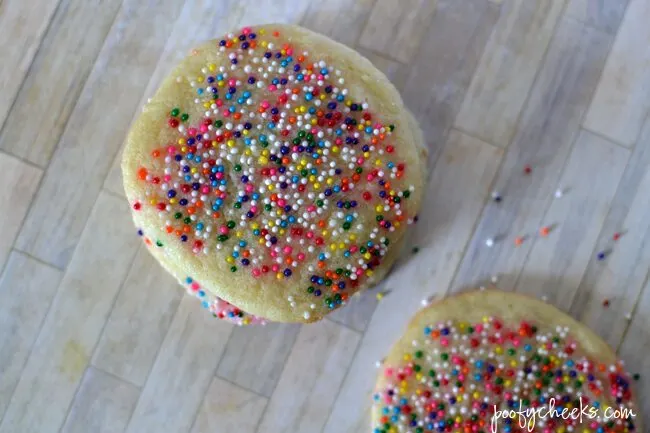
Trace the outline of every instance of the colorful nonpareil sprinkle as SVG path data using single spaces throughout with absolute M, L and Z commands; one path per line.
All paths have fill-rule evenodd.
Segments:
M 566 432 L 597 433 L 635 432 L 634 417 L 605 417 L 609 406 L 612 411 L 624 407 L 640 415 L 632 400 L 631 377 L 624 370 L 621 364 L 607 365 L 582 355 L 581 349 L 568 328 L 558 327 L 551 331 L 541 332 L 534 324 L 523 321 L 511 327 L 496 317 L 486 317 L 478 323 L 457 321 L 432 324 L 423 328 L 419 337 L 412 342 L 413 349 L 397 365 L 383 364 L 382 370 L 385 386 L 374 394 L 375 407 L 381 415 L 373 427 L 373 433 L 420 432 L 488 433 L 496 410 L 531 411 L 546 415 L 551 405 L 560 415 L 565 407 L 568 412 L 581 405 L 596 409 L 594 417 L 585 417 L 540 416 L 535 419 L 534 429 L 519 425 L 518 419 L 502 418 L 498 420 L 497 431 L 511 433 L 532 431 L 544 433 Z
M 285 280 L 288 287 L 299 287 L 316 302 L 333 309 L 341 305 L 380 264 L 394 239 L 396 230 L 415 221 L 405 205 L 415 190 L 404 178 L 410 167 L 399 159 L 393 134 L 396 126 L 371 109 L 361 95 L 349 93 L 343 74 L 333 65 L 282 38 L 282 33 L 271 28 L 246 28 L 217 41 L 219 62 L 205 64 L 191 77 L 177 77 L 176 85 L 191 88 L 195 98 L 189 107 L 187 99 L 171 105 L 164 126 L 173 132 L 174 139 L 159 144 L 137 170 L 137 176 L 146 186 L 146 196 L 131 204 L 135 212 L 149 205 L 160 213 L 162 227 L 169 236 L 163 243 L 182 243 L 197 256 L 220 255 L 232 273 L 247 273 L 254 278 L 275 282 Z M 365 209 L 372 209 L 372 219 Z

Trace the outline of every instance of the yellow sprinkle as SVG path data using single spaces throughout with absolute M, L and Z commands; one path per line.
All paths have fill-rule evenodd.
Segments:
M 250 156 L 252 155 L 252 151 L 250 149 L 246 149 L 244 152 L 244 153 L 246 156 Z
M 307 110 L 308 109 L 304 106 L 300 106 L 300 113 L 305 113 Z
M 366 271 L 366 276 L 372 276 L 373 272 L 373 271 L 369 269 L 367 270 Z
M 299 107 L 295 107 L 297 108 L 294 108 L 294 113 L 299 114 L 300 112 L 300 111 Z
M 310 183 L 311 182 L 313 183 L 315 181 L 316 177 L 315 175 L 310 175 L 308 179 Z
M 376 213 L 377 212 L 381 212 L 383 210 L 383 206 L 379 205 L 378 204 L 375 208 Z
M 332 150 L 333 153 L 338 153 L 340 149 L 339 148 L 338 146 L 333 146 L 331 150 Z
M 365 121 L 365 125 L 367 126 L 371 126 L 371 121 L 369 120 L 367 121 Z
M 328 178 L 326 181 L 327 185 L 332 185 L 334 182 L 333 178 Z
M 246 136 L 249 134 L 249 131 L 245 129 L 242 131 L 242 133 L 245 137 Z
M 259 228 L 259 224 L 256 222 L 255 222 L 251 224 L 252 229 L 254 229 L 254 230 Z
M 370 153 L 368 152 L 364 152 L 363 155 L 364 158 L 368 158 L 370 157 Z
M 322 230 L 321 233 L 322 236 L 326 236 L 328 233 L 328 231 L 326 230 Z
M 312 118 L 310 122 L 312 125 L 316 125 L 317 124 L 317 120 L 314 118 Z
M 217 84 L 218 87 L 223 87 L 225 86 L 225 82 L 222 80 L 220 81 L 218 81 Z
M 362 124 L 358 124 L 357 126 L 358 130 L 363 130 L 364 128 Z
M 346 106 L 350 107 L 352 103 L 351 100 L 347 100 L 345 103 Z
M 246 325 L 250 324 L 250 319 L 247 317 L 245 317 L 242 321 L 243 324 Z
M 186 144 L 186 140 L 183 138 L 179 138 L 178 140 L 178 144 L 181 145 L 182 145 Z
M 155 205 L 157 203 L 156 200 L 157 199 L 151 199 L 150 202 L 151 205 Z
M 341 244 L 340 242 L 338 246 L 339 248 L 340 249 L 345 249 L 345 245 L 342 241 Z
M 321 94 L 320 97 L 321 100 L 324 100 L 325 99 L 325 95 L 323 94 Z
M 266 29 L 262 28 L 258 30 L 258 32 L 260 35 L 264 35 L 266 33 Z M 264 44 L 267 42 L 265 41 L 261 42 Z
M 320 189 L 321 185 L 319 182 L 315 182 L 317 183 L 314 183 L 313 188 L 316 190 Z
M 203 106 L 207 109 L 210 108 L 211 105 L 210 102 L 204 102 Z
M 400 226 L 400 222 L 398 221 L 396 221 L 393 223 L 396 228 L 399 228 Z
M 274 227 L 274 225 L 275 225 L 273 221 L 269 221 L 268 224 L 269 227 Z
M 208 69 L 213 72 L 216 70 L 216 65 L 212 63 L 211 62 L 208 66 Z
M 265 149 L 262 151 L 262 155 L 265 156 L 269 156 L 269 151 L 268 149 Z
M 380 301 L 383 299 L 384 295 L 384 294 L 380 292 L 376 294 L 376 299 Z
M 336 251 L 337 247 L 336 244 L 331 244 L 330 247 L 329 247 L 331 251 Z
M 371 254 L 370 253 L 366 253 L 362 256 L 367 260 L 369 260 L 371 258 Z
M 411 358 L 410 354 L 405 354 L 404 357 L 404 361 L 410 361 L 411 359 Z
M 265 239 L 263 238 L 259 238 L 258 243 L 262 245 L 265 244 Z
M 268 162 L 268 158 L 264 157 L 265 156 L 261 156 L 258 158 L 258 162 L 261 164 L 267 164 Z
M 218 147 L 218 142 L 215 140 L 213 140 L 212 143 L 212 147 L 214 148 Z
M 280 235 L 284 235 L 285 234 L 285 230 L 284 229 L 280 229 L 279 232 Z
M 195 167 L 191 168 L 190 172 L 193 174 L 197 173 L 198 171 L 199 170 Z
M 196 81 L 199 82 L 203 82 L 205 77 L 201 76 L 197 76 Z
M 382 161 L 380 159 L 376 159 L 375 161 L 375 165 L 377 166 L 381 166 L 382 165 Z
M 171 198 L 170 200 L 169 198 L 169 203 L 171 204 L 175 204 L 177 202 L 176 198 Z
M 236 231 L 236 236 L 237 238 L 241 238 L 243 236 L 243 232 L 241 231 Z
M 234 258 L 230 256 L 226 258 L 226 261 L 230 264 L 234 263 Z
M 232 148 L 233 147 L 234 147 L 236 143 L 235 142 L 235 141 L 231 139 L 227 141 L 227 146 Z
M 352 241 L 354 241 L 356 239 L 356 235 L 354 234 L 350 234 L 349 236 L 349 240 Z
M 283 274 L 281 272 L 277 272 L 279 273 L 276 273 L 276 279 L 281 280 L 283 278 Z
M 495 349 L 495 353 L 497 354 L 501 354 L 502 352 L 502 351 L 501 347 L 496 347 Z

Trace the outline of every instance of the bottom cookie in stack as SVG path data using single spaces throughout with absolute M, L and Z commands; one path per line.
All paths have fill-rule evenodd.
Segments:
M 377 380 L 372 412 L 372 433 L 391 433 L 461 432 L 466 433 L 496 432 L 587 433 L 641 432 L 639 409 L 632 390 L 632 379 L 614 353 L 604 341 L 586 327 L 552 306 L 530 297 L 498 291 L 478 291 L 450 297 L 432 304 L 418 313 L 411 322 L 405 334 L 393 347 L 385 359 Z

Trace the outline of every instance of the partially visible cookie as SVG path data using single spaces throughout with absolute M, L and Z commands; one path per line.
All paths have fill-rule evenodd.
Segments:
M 584 433 L 641 432 L 639 409 L 632 391 L 632 379 L 614 353 L 604 341 L 586 327 L 552 306 L 530 297 L 499 291 L 479 291 L 450 297 L 435 303 L 420 311 L 413 319 L 404 335 L 394 346 L 384 361 L 377 380 L 372 413 L 372 433 L 477 432 L 576 432 Z M 621 408 L 634 412 L 636 417 L 605 419 Z

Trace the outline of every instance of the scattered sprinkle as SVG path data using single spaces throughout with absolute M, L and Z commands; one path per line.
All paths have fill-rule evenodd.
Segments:
M 524 174 L 528 174 L 527 175 L 532 173 L 532 167 L 529 165 L 525 165 L 524 168 Z
M 493 201 L 497 202 L 497 203 L 502 201 L 502 197 L 501 196 L 497 191 L 493 191 L 491 195 Z
M 545 226 L 540 229 L 540 234 L 543 238 L 544 237 L 548 236 L 551 230 L 551 227 L 549 226 Z
M 487 247 L 492 247 L 494 244 L 494 240 L 493 238 L 490 238 L 486 239 L 485 243 Z
M 514 241 L 515 246 L 519 246 L 522 245 L 523 241 L 524 241 L 524 237 L 522 236 L 517 236 Z

